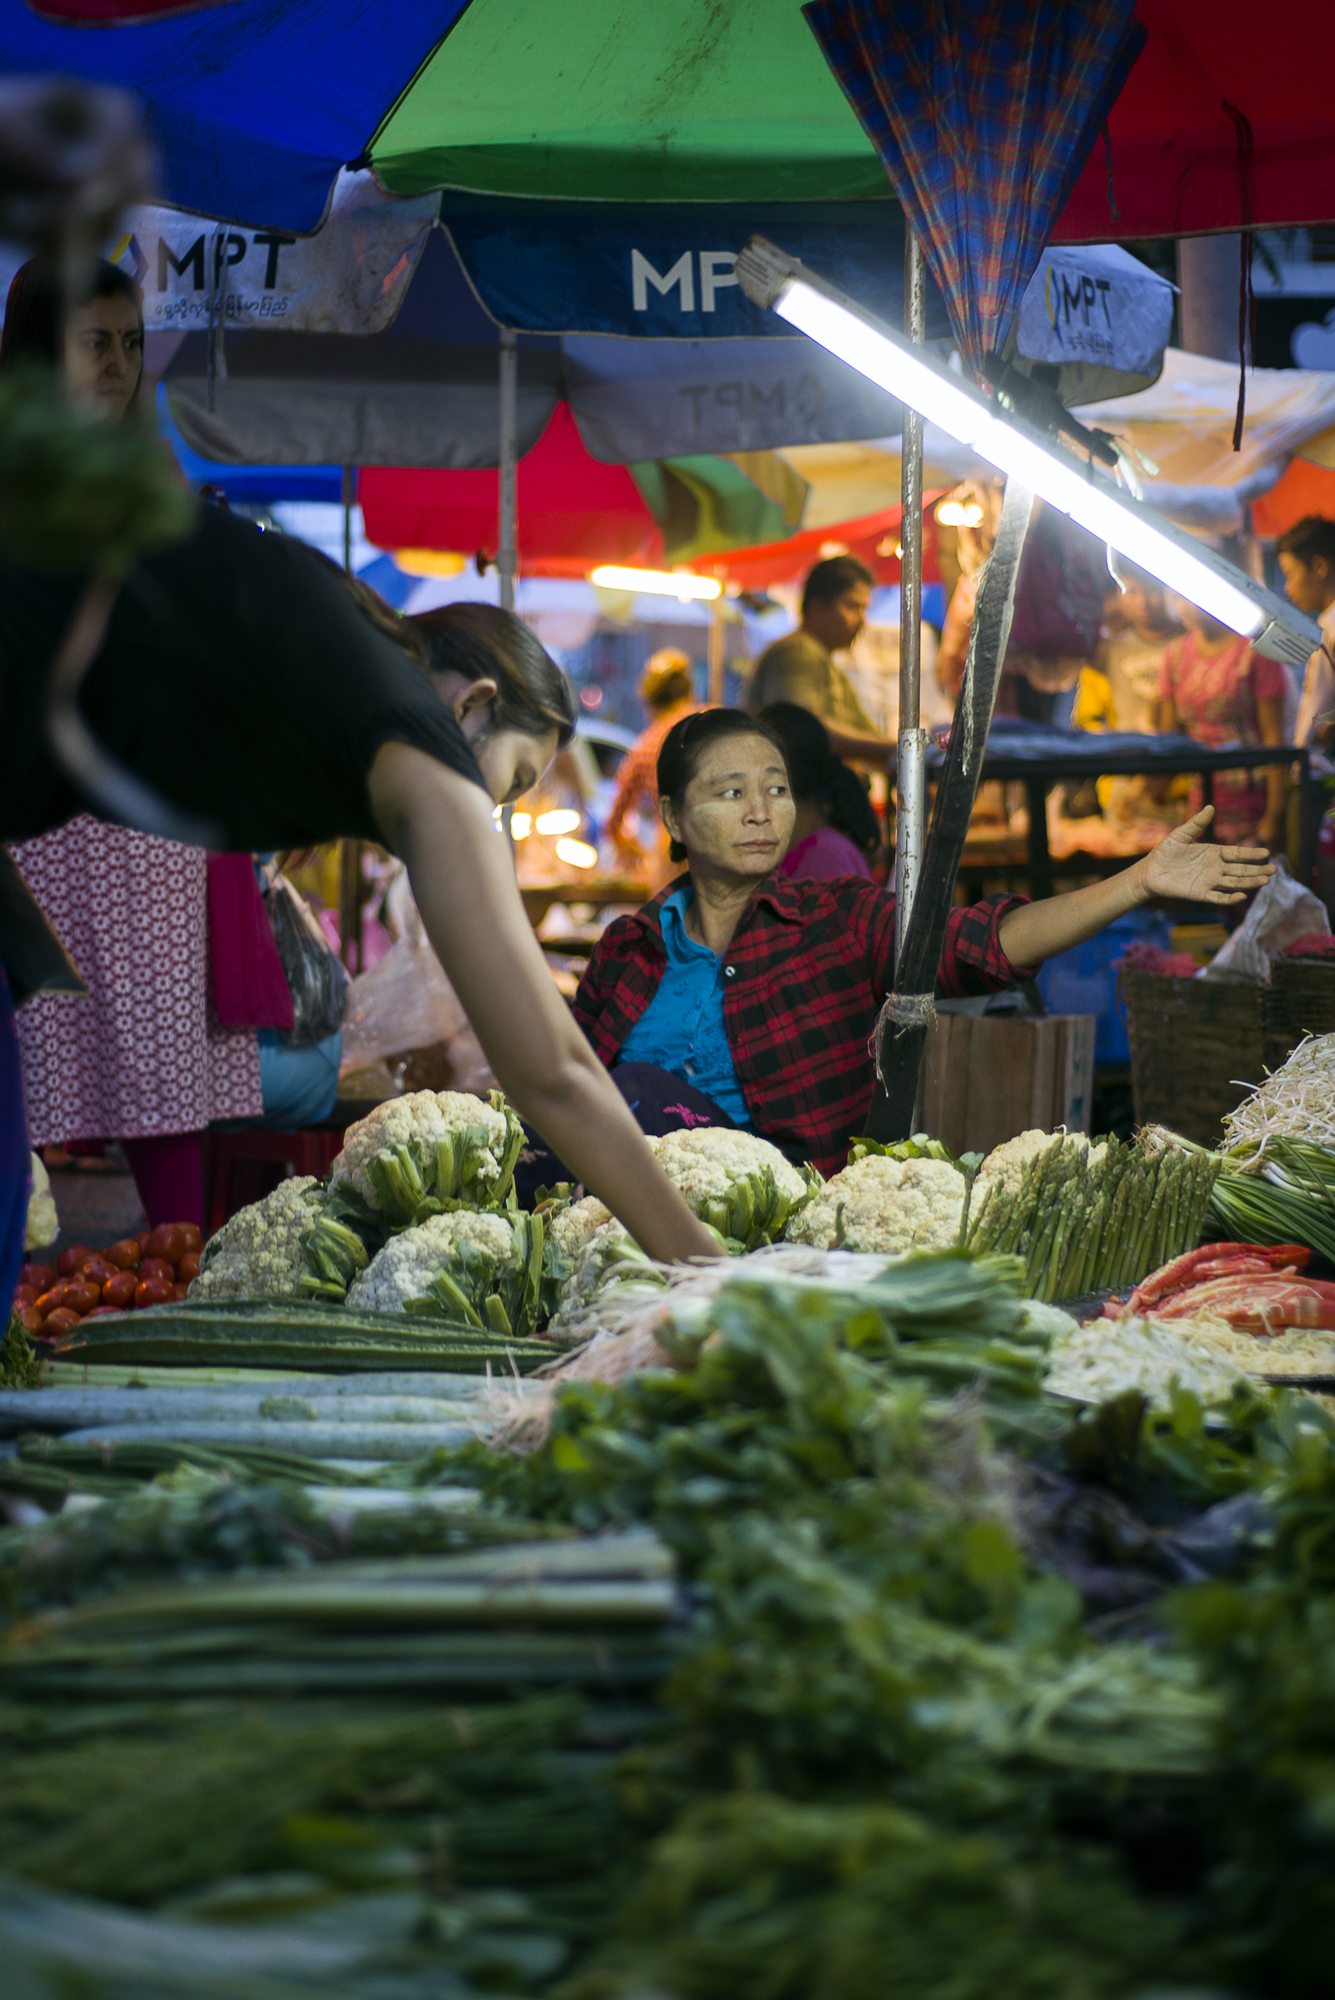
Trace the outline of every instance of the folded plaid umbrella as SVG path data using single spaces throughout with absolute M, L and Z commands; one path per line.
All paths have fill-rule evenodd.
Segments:
M 986 353 L 1001 346 L 1044 246 L 1146 36 L 1133 14 L 1134 0 L 878 0 L 813 0 L 802 10 L 915 228 L 967 359 L 978 370 Z

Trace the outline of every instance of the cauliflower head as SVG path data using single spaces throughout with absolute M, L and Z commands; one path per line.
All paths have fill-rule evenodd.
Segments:
M 545 1226 L 546 1241 L 552 1255 L 574 1264 L 594 1234 L 613 1220 L 610 1210 L 595 1197 L 586 1196 L 557 1213 Z
M 695 1214 L 723 1235 L 742 1242 L 749 1249 L 779 1237 L 793 1213 L 807 1201 L 819 1177 L 796 1169 L 775 1146 L 751 1133 L 717 1128 L 692 1128 L 647 1139 L 661 1166 Z
M 898 1160 L 872 1154 L 855 1161 L 830 1180 L 787 1227 L 787 1240 L 826 1250 L 838 1248 L 868 1253 L 896 1253 L 953 1248 L 959 1239 L 966 1187 L 964 1176 L 950 1164 L 934 1159 Z
M 370 1209 L 383 1212 L 396 1221 L 415 1220 L 425 1199 L 464 1200 L 471 1206 L 495 1205 L 508 1190 L 523 1136 L 518 1121 L 496 1093 L 490 1103 L 468 1093 L 424 1090 L 386 1101 L 349 1129 L 330 1174 L 330 1189 L 347 1184 Z
M 544 1231 L 537 1217 L 462 1208 L 434 1216 L 392 1237 L 348 1290 L 348 1307 L 451 1318 L 504 1334 L 526 1334 L 536 1319 Z
M 979 1170 L 975 1185 L 974 1202 L 975 1210 L 983 1195 L 994 1185 L 1007 1194 L 1018 1193 L 1026 1166 L 1051 1147 L 1064 1145 L 1075 1150 L 1067 1158 L 1076 1158 L 1081 1150 L 1086 1156 L 1085 1165 L 1097 1171 L 1106 1156 L 1106 1141 L 1094 1147 L 1086 1135 L 1059 1130 L 1055 1133 L 1037 1129 L 1031 1129 L 1003 1143 L 988 1154 Z
M 190 1284 L 188 1297 L 192 1302 L 245 1297 L 296 1298 L 302 1296 L 302 1280 L 305 1274 L 304 1244 L 321 1213 L 320 1184 L 310 1176 L 286 1179 L 262 1201 L 240 1210 L 209 1240 L 202 1255 L 200 1273 Z

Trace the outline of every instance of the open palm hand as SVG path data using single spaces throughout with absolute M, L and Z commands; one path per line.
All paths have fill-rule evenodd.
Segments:
M 1264 847 L 1220 846 L 1206 839 L 1214 814 L 1213 806 L 1206 806 L 1186 823 L 1170 832 L 1144 859 L 1144 882 L 1149 895 L 1221 905 L 1239 902 L 1277 872 Z

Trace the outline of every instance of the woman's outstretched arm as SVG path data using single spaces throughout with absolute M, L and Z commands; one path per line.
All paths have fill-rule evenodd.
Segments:
M 998 940 L 1012 965 L 1032 967 L 1085 941 L 1134 907 L 1157 896 L 1219 905 L 1237 903 L 1276 872 L 1264 848 L 1220 846 L 1206 841 L 1214 810 L 1207 806 L 1127 869 L 1113 877 L 1083 889 L 1028 904 L 1006 913 L 998 928 Z
M 488 799 L 478 786 L 418 749 L 391 742 L 378 751 L 367 781 L 372 806 L 387 843 L 405 861 L 425 928 L 507 1096 L 591 1192 L 603 1200 L 650 1255 L 668 1262 L 718 1254 L 717 1245 L 661 1171 L 625 1102 L 585 1040 L 550 977 L 518 892 L 509 845 L 495 828 Z

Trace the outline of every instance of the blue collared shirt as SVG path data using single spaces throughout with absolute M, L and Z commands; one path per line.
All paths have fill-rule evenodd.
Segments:
M 720 955 L 689 937 L 684 920 L 694 892 L 688 883 L 669 896 L 661 907 L 661 928 L 668 964 L 658 991 L 619 1049 L 617 1062 L 648 1062 L 688 1081 L 725 1111 L 738 1127 L 751 1129 L 752 1118 L 738 1080 L 725 1028 L 723 970 Z

